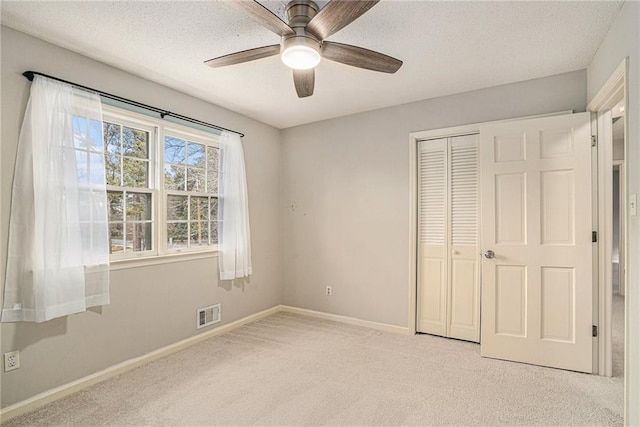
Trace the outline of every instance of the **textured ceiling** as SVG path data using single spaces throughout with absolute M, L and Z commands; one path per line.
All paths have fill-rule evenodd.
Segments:
M 324 60 L 317 68 L 315 92 L 311 98 L 297 99 L 290 71 L 277 56 L 216 70 L 203 65 L 204 60 L 241 50 L 280 42 L 279 38 L 224 1 L 63 1 L 4 1 L 0 3 L 2 24 L 61 46 L 280 128 L 456 93 L 586 68 L 621 6 L 621 1 L 595 2 L 448 2 L 383 0 L 351 25 L 332 36 L 329 40 L 356 45 L 381 52 L 403 60 L 404 66 L 394 75 L 367 71 Z M 286 1 L 262 1 L 270 9 L 283 18 Z

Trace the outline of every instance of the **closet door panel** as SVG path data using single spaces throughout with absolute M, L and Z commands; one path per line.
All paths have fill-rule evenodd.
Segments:
M 479 342 L 479 297 L 478 262 L 474 259 L 452 259 L 451 284 L 451 297 L 450 304 L 451 306 L 450 329 L 449 337 L 471 341 Z
M 447 139 L 420 142 L 418 148 L 418 197 L 419 201 L 418 214 L 419 243 L 418 248 L 418 296 L 417 331 L 421 332 L 442 335 L 447 335 L 448 317 L 447 313 L 448 287 L 448 251 L 446 234 L 447 216 Z
M 451 260 L 450 264 L 449 337 L 479 342 L 480 300 L 479 261 L 479 246 L 478 241 L 479 219 L 478 135 L 469 135 L 451 138 L 450 147 L 449 179 L 450 233 Z

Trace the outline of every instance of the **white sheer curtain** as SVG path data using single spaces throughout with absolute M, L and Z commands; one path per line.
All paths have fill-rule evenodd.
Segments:
M 248 198 L 245 168 L 242 145 L 239 134 L 224 131 L 220 138 L 220 169 L 219 176 L 220 182 L 218 210 L 218 218 L 221 222 L 219 228 L 219 271 L 221 280 L 229 280 L 249 276 L 252 272 Z
M 42 322 L 53 318 L 83 311 L 88 307 L 109 304 L 109 249 L 101 106 L 98 95 L 37 75 L 33 82 L 19 141 L 14 176 L 2 318 L 2 322 L 29 321 Z

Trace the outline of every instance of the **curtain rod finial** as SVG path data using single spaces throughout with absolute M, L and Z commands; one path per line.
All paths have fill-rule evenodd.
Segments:
M 29 81 L 33 81 L 34 77 L 34 72 L 32 71 L 25 71 L 22 75 L 28 79 Z

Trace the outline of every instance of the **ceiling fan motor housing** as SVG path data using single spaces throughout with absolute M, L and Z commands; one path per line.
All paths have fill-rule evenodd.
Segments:
M 283 36 L 280 45 L 280 52 L 282 57 L 282 61 L 290 67 L 296 69 L 307 69 L 315 67 L 320 60 L 320 54 L 321 42 L 312 34 L 307 31 L 307 25 L 318 12 L 319 8 L 313 1 L 307 0 L 292 0 L 287 6 L 287 15 L 289 19 L 289 25 L 296 34 Z
M 294 30 L 295 35 L 283 36 L 281 44 L 281 53 L 291 47 L 298 46 L 304 46 L 312 49 L 320 53 L 321 43 L 313 34 L 307 32 L 306 27 L 310 20 L 318 13 L 319 9 L 316 3 L 310 0 L 293 0 L 287 4 L 287 14 L 289 22 L 289 26 Z

